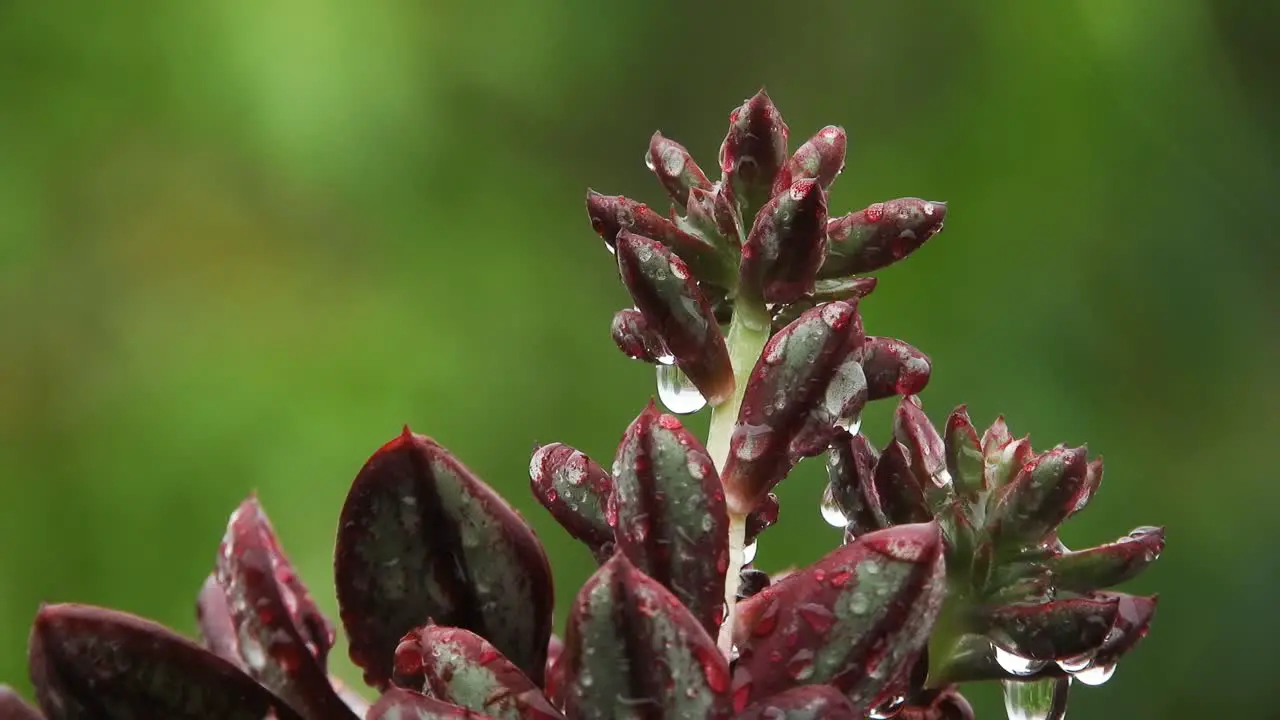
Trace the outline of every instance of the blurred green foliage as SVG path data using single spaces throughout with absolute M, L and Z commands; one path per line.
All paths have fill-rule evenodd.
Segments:
M 660 204 L 661 192 L 640 163 L 650 132 L 659 128 L 712 166 L 729 110 L 764 84 L 783 110 L 796 144 L 827 122 L 845 125 L 851 136 L 850 162 L 831 199 L 840 212 L 905 194 L 950 202 L 948 228 L 909 263 L 887 270 L 864 310 L 869 333 L 898 335 L 932 354 L 936 376 L 923 399 L 936 421 L 962 401 L 983 424 L 1002 411 L 1040 447 L 1085 442 L 1108 459 L 1104 491 L 1064 538 L 1073 547 L 1106 540 L 1142 523 L 1169 526 L 1167 556 L 1130 589 L 1163 593 L 1154 633 L 1105 687 L 1076 690 L 1071 714 L 1089 718 L 1257 717 L 1270 702 L 1269 662 L 1279 639 L 1275 457 L 1280 395 L 1274 198 L 1280 190 L 1278 3 L 1215 0 L 731 3 L 433 3 L 318 0 L 66 3 L 19 0 L 0 4 L 0 465 L 4 473 L 0 551 L 0 678 L 25 687 L 26 628 L 40 601 L 74 600 L 120 607 L 193 632 L 193 601 L 232 507 L 255 488 L 314 593 L 332 611 L 331 544 L 344 491 L 365 458 L 406 423 L 446 444 L 522 509 L 549 546 L 563 609 L 591 563 L 527 494 L 527 460 L 534 441 L 565 440 L 607 463 L 622 431 L 653 390 L 649 368 L 623 359 L 608 340 L 608 320 L 628 300 L 581 207 L 586 185 Z M 808 462 L 782 488 L 782 523 L 764 538 L 759 562 L 768 570 L 815 559 L 839 539 L 816 519 L 822 464 Z M 977 692 L 981 717 L 998 717 L 996 691 Z M 884 407 L 863 426 L 879 442 L 888 434 Z

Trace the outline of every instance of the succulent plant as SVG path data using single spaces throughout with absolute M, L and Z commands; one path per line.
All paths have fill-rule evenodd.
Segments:
M 1012 719 L 1062 717 L 1071 681 L 1102 682 L 1148 630 L 1157 600 L 1108 590 L 1144 569 L 1164 548 L 1163 530 L 1144 527 L 1109 545 L 1069 552 L 1058 539 L 1058 527 L 1092 500 L 1102 479 L 1102 461 L 1065 445 L 1037 453 L 999 419 L 980 436 L 962 407 L 938 431 L 918 400 L 932 373 L 929 357 L 899 339 L 866 335 L 858 308 L 877 283 L 866 274 L 909 256 L 942 228 L 946 204 L 902 197 L 832 218 L 826 192 L 844 167 L 847 138 L 841 127 L 825 127 L 789 154 L 787 125 L 763 90 L 732 113 L 713 182 L 680 144 L 655 133 L 645 159 L 674 204 L 668 216 L 624 197 L 588 192 L 587 211 L 635 304 L 614 316 L 612 338 L 627 356 L 654 365 L 665 414 L 650 400 L 624 433 L 610 469 L 563 442 L 537 447 L 530 461 L 531 491 L 570 535 L 587 545 L 599 565 L 573 598 L 562 639 L 553 634 L 551 569 L 541 544 L 521 516 L 447 449 L 407 428 L 375 453 L 357 474 L 339 518 L 335 554 L 336 594 L 351 657 L 378 696 L 372 703 L 331 677 L 325 663 L 336 634 L 294 571 L 256 497 L 248 497 L 232 515 L 196 604 L 200 644 L 143 618 L 75 603 L 41 606 L 30 635 L 29 668 L 40 710 L 0 687 L 0 719 L 237 718 L 398 720 L 440 718 L 972 718 L 959 683 L 1001 680 Z M 839 546 L 809 567 L 771 576 L 752 565 L 754 541 L 779 519 L 774 489 L 802 459 L 826 453 L 829 479 L 821 515 L 844 532 Z M 859 428 L 866 403 L 897 397 L 891 441 L 877 452 Z M 711 419 L 705 444 L 675 416 L 710 406 Z

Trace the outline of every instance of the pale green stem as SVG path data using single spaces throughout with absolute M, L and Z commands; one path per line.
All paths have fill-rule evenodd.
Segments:
M 718 472 L 723 472 L 729 453 L 732 433 L 744 395 L 748 379 L 770 335 L 770 318 L 763 305 L 738 298 L 726 341 L 735 378 L 735 390 L 729 399 L 713 408 L 706 448 Z M 741 569 L 744 563 L 745 530 L 746 516 L 729 512 L 729 561 L 726 573 L 724 598 L 728 609 L 720 630 L 719 647 L 727 657 L 731 654 L 736 601 Z

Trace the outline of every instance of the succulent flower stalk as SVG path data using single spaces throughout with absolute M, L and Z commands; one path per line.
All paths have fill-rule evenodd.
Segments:
M 536 446 L 529 462 L 529 489 L 568 535 L 583 543 L 596 562 L 584 584 L 568 596 L 562 636 L 553 635 L 553 575 L 540 540 L 521 515 L 446 447 L 405 427 L 359 468 L 337 519 L 333 580 L 349 653 L 374 695 L 367 697 L 331 676 L 326 663 L 337 634 L 289 561 L 259 499 L 251 494 L 232 514 L 194 602 L 199 642 L 145 619 L 107 608 L 60 602 L 37 608 L 27 649 L 36 706 L 0 685 L 0 720 L 133 720 L 137 718 L 280 720 L 571 720 L 600 718 L 973 720 L 961 683 L 999 681 L 1011 719 L 1064 717 L 1071 687 L 1103 683 L 1149 631 L 1159 598 L 1113 591 L 1157 560 L 1166 545 L 1164 528 L 1142 526 L 1114 542 L 1072 551 L 1060 541 L 1060 527 L 1095 499 L 1103 477 L 1102 459 L 1063 444 L 1039 452 L 998 417 L 981 433 L 963 405 L 935 427 L 921 399 L 934 370 L 929 356 L 898 338 L 866 335 L 859 309 L 878 283 L 864 274 L 903 259 L 940 231 L 948 209 L 943 203 L 905 197 L 829 218 L 827 191 L 844 167 L 848 135 L 836 125 L 823 128 L 790 154 L 787 124 L 763 90 L 732 113 L 713 182 L 684 146 L 655 132 L 644 159 L 673 205 L 668 216 L 626 197 L 587 193 L 590 224 L 615 255 L 611 262 L 635 304 L 613 315 L 611 338 L 625 356 L 654 366 L 666 414 L 650 399 L 613 448 L 591 449 L 600 462 L 561 441 Z M 818 506 L 832 530 L 832 550 L 807 566 L 769 573 L 754 563 L 754 550 L 782 514 L 775 489 L 803 459 L 825 454 L 828 480 Z M 878 448 L 860 431 L 866 403 L 892 399 L 897 408 Z M 707 406 L 711 417 L 705 441 L 673 415 Z

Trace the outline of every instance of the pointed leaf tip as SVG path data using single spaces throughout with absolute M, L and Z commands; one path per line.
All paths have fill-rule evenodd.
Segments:
M 1051 558 L 1044 563 L 1052 574 L 1054 585 L 1060 589 L 1080 592 L 1087 592 L 1120 584 L 1136 576 L 1160 556 L 1165 546 L 1165 528 L 1144 526 L 1113 542 L 1080 551 L 1070 552 Z
M 667 589 L 638 570 L 620 552 L 599 568 L 580 590 L 570 610 L 563 657 L 565 714 L 571 717 L 598 717 L 631 716 L 634 699 L 648 699 L 647 709 L 656 717 L 720 720 L 730 716 L 728 663 L 697 619 Z
M 708 633 L 716 633 L 723 616 L 724 580 L 729 558 L 728 520 L 722 487 L 713 463 L 700 441 L 673 416 L 659 413 L 651 402 L 628 428 L 620 444 L 614 465 L 614 530 L 617 546 L 640 571 L 667 587 L 698 618 Z
M 423 435 L 400 436 L 372 456 L 358 474 L 349 493 L 340 518 L 335 559 L 337 597 L 353 661 L 364 670 L 366 682 L 382 689 L 390 679 L 395 648 L 406 633 L 428 621 L 464 628 L 486 638 L 537 684 L 542 681 L 553 603 L 550 568 L 540 542 L 518 513 L 447 450 Z
M 719 159 L 723 177 L 731 186 L 744 218 L 749 221 L 757 210 L 768 200 L 775 178 L 787 159 L 789 130 L 780 113 L 763 89 L 730 114 L 728 132 L 720 148 Z
M 36 695 L 44 714 L 55 720 L 101 720 L 105 718 L 162 717 L 177 720 L 202 720 L 211 716 L 231 720 L 260 720 L 272 709 L 279 720 L 299 720 L 300 716 L 232 664 L 158 624 L 123 612 L 77 604 L 44 605 L 37 614 L 30 638 L 28 663 Z
M 645 157 L 646 167 L 653 172 L 674 204 L 683 211 L 691 190 L 711 190 L 712 184 L 686 148 L 679 143 L 664 136 L 657 131 L 652 135 Z
M 593 228 L 610 250 L 616 252 L 617 236 L 625 230 L 660 243 L 681 258 L 699 279 L 724 285 L 727 280 L 725 268 L 715 244 L 703 237 L 683 230 L 672 221 L 643 204 L 624 196 L 607 196 L 589 190 L 586 201 L 588 215 Z

